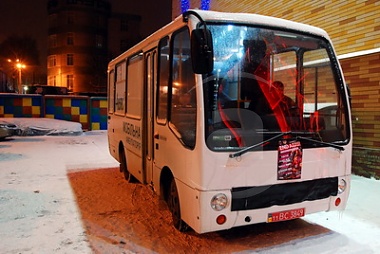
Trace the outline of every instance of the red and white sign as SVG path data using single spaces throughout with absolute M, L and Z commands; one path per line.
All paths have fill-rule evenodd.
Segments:
M 282 180 L 299 179 L 301 178 L 302 158 L 302 149 L 300 141 L 292 140 L 282 140 L 279 142 L 278 153 L 278 180 Z

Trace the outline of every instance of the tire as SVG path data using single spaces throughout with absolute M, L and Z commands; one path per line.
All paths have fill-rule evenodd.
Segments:
M 129 183 L 133 183 L 137 181 L 136 180 L 134 176 L 129 172 L 127 167 L 126 158 L 124 150 L 124 148 L 122 149 L 120 149 L 120 155 L 119 153 L 120 161 L 120 173 L 121 171 L 124 175 L 125 180 Z
M 169 209 L 172 214 L 173 224 L 175 228 L 181 232 L 186 232 L 189 228 L 189 227 L 181 218 L 180 206 L 180 202 L 178 193 L 174 177 L 171 181 L 170 186 L 168 198 L 168 205 Z

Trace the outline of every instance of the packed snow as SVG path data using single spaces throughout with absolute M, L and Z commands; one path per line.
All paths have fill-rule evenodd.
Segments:
M 18 133 L 15 135 L 26 136 L 30 136 L 51 135 L 71 135 L 82 134 L 82 127 L 80 123 L 47 118 L 0 118 L 3 122 L 15 124 L 18 128 Z
M 112 168 L 118 168 L 118 163 L 109 155 L 106 131 L 96 131 L 84 132 L 77 123 L 51 119 L 16 118 L 12 119 L 2 119 L 16 124 L 23 130 L 33 130 L 26 136 L 27 131 L 22 131 L 23 135 L 8 138 L 0 143 L 0 253 L 164 253 L 161 247 L 136 247 L 137 243 L 127 244 L 120 246 L 104 241 L 101 247 L 96 247 L 87 232 L 89 226 L 82 221 L 81 211 L 68 176 L 72 172 Z M 220 253 L 367 253 L 380 253 L 380 217 L 379 213 L 380 203 L 380 181 L 353 175 L 349 201 L 345 212 L 324 212 L 306 216 L 303 220 L 312 225 L 318 225 L 328 229 L 327 233 L 293 239 L 279 244 L 267 244 L 265 248 L 240 247 L 232 252 L 231 242 L 227 238 L 223 244 L 226 248 L 219 248 Z M 179 233 L 171 229 L 168 225 L 164 236 L 164 228 L 147 227 L 143 230 L 150 230 L 149 234 L 138 236 L 141 241 L 151 242 L 153 238 L 161 239 L 154 244 L 171 241 L 180 246 L 181 241 L 194 241 L 200 246 L 207 241 L 213 243 L 214 234 L 198 237 L 191 233 Z M 149 217 L 149 207 L 142 206 L 134 216 L 141 222 L 155 219 Z M 233 242 L 243 245 L 249 236 L 234 236 Z M 191 251 L 178 248 L 178 253 L 189 253 Z M 153 196 L 149 203 L 158 201 Z M 118 238 L 116 234 L 111 232 L 112 238 Z M 139 190 L 149 192 L 148 187 Z M 210 248 L 209 253 L 218 253 Z M 131 242 L 136 237 L 129 237 Z M 166 225 L 165 217 L 162 222 Z M 162 213 L 168 212 L 164 208 Z M 112 223 L 112 214 L 109 219 Z M 95 244 L 99 244 L 99 239 Z

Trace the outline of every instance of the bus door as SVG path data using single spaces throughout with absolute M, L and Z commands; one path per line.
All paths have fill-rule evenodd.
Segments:
M 156 60 L 157 50 L 155 49 L 150 51 L 145 54 L 145 80 L 146 84 L 145 85 L 144 98 L 145 100 L 143 104 L 144 106 L 143 113 L 144 111 L 144 124 L 143 122 L 145 132 L 143 136 L 145 140 L 144 141 L 144 158 L 145 177 L 144 182 L 148 184 L 152 182 L 153 171 L 154 145 L 154 137 L 153 139 L 154 125 L 154 89 L 156 82 Z
M 116 92 L 115 83 L 115 70 L 113 69 L 109 71 L 108 78 L 108 102 L 107 123 L 107 132 L 109 148 L 112 154 L 116 154 L 116 150 L 115 143 L 117 143 L 115 140 L 115 135 L 113 134 L 115 126 L 114 125 L 114 121 L 116 120 L 110 120 L 114 117 L 115 107 L 115 90 Z
M 168 117 L 168 95 L 169 73 L 170 72 L 169 63 L 170 63 L 169 58 L 170 51 L 169 44 L 169 37 L 167 36 L 160 40 L 157 55 L 157 61 L 156 84 L 155 93 L 154 97 L 156 101 L 154 104 L 155 108 L 154 123 L 154 166 L 155 172 L 159 172 L 165 164 L 165 156 L 168 152 L 167 135 L 168 125 L 167 121 Z M 159 177 L 155 175 L 155 182 L 158 181 Z

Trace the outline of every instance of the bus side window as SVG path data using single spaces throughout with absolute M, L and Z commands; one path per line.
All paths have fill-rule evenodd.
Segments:
M 195 145 L 196 117 L 196 105 L 195 80 L 195 76 L 193 72 L 190 54 L 190 38 L 188 29 L 183 29 L 173 35 L 173 58 L 172 67 L 173 73 L 172 73 L 171 108 L 171 126 L 176 129 L 177 134 L 184 144 L 188 147 L 193 148 Z
M 167 117 L 168 95 L 168 91 L 169 69 L 169 37 L 164 37 L 166 38 L 161 39 L 159 43 L 159 64 L 158 62 L 159 69 L 158 76 L 159 79 L 157 93 L 157 122 L 164 124 L 166 121 Z
M 126 110 L 126 100 L 125 96 L 126 88 L 126 61 L 122 61 L 116 65 L 116 82 L 114 104 L 115 102 L 115 113 L 119 114 L 120 115 L 124 115 Z
M 115 72 L 113 68 L 109 73 L 108 80 L 108 112 L 110 113 L 114 113 L 115 99 Z

